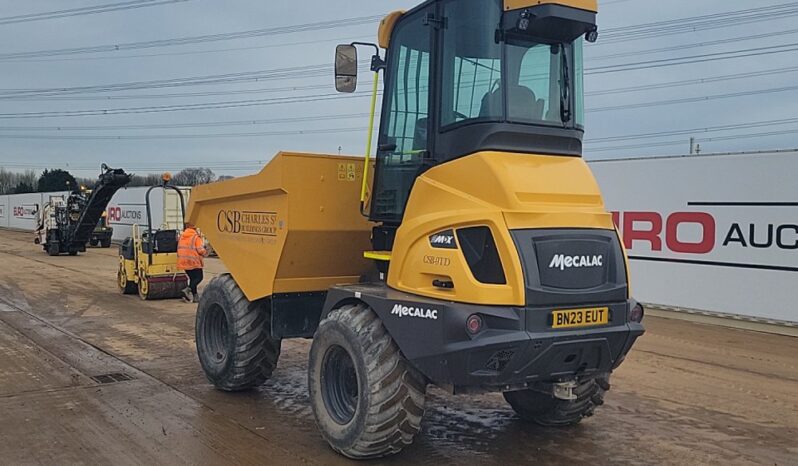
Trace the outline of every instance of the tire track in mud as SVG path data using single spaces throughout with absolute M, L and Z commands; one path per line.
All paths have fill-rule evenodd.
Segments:
M 794 441 L 798 428 L 786 415 L 784 422 L 758 423 L 749 415 L 720 412 L 702 404 L 703 397 L 688 393 L 678 397 L 667 396 L 668 385 L 674 380 L 691 391 L 712 385 L 711 367 L 738 378 L 762 377 L 749 372 L 763 371 L 781 381 L 792 375 L 776 367 L 760 367 L 749 358 L 739 364 L 750 371 L 727 368 L 710 358 L 701 360 L 702 348 L 711 353 L 733 357 L 724 339 L 730 336 L 748 343 L 762 341 L 744 333 L 728 333 L 708 326 L 706 344 L 685 340 L 696 352 L 697 362 L 684 361 L 679 355 L 661 354 L 662 344 L 632 350 L 648 356 L 625 363 L 618 375 L 626 382 L 608 394 L 607 404 L 583 424 L 572 429 L 544 429 L 520 421 L 500 395 L 454 396 L 430 387 L 422 428 L 413 445 L 397 456 L 369 464 L 413 463 L 438 466 L 449 464 L 520 464 L 534 461 L 543 464 L 790 464 L 798 455 L 798 446 Z M 163 341 L 137 340 L 138 333 L 155 330 L 146 326 L 125 332 L 108 323 L 124 315 L 125 323 L 149 317 L 190 331 L 185 310 L 159 303 L 143 303 L 136 298 L 113 307 L 114 299 L 101 289 L 106 280 L 115 285 L 109 273 L 117 265 L 111 251 L 103 251 L 87 262 L 90 267 L 74 268 L 75 258 L 34 258 L 22 251 L 0 252 L 17 265 L 35 262 L 35 270 L 19 270 L 19 278 L 54 281 L 53 293 L 18 280 L 15 272 L 1 273 L 0 298 L 45 312 L 42 316 L 61 325 L 108 354 L 141 371 L 264 440 L 252 443 L 253 449 L 278 447 L 293 452 L 303 462 L 343 465 L 347 462 L 330 451 L 316 429 L 308 398 L 307 381 L 308 340 L 286 340 L 274 377 L 258 390 L 244 394 L 218 393 L 205 381 L 195 355 L 185 347 L 171 346 L 176 336 L 165 335 Z M 58 304 L 58 288 L 68 285 L 71 276 L 85 277 L 68 292 L 114 309 L 110 315 L 92 320 L 92 316 L 64 320 L 50 302 Z M 121 336 L 159 353 L 176 350 L 173 356 L 151 361 L 117 355 L 105 339 Z M 723 408 L 750 401 L 753 396 L 741 396 L 733 386 L 712 386 L 725 399 Z M 682 348 L 682 324 L 659 325 L 666 345 Z M 753 354 L 768 358 L 786 355 L 770 345 Z M 693 368 L 705 365 L 708 375 L 683 370 Z M 762 409 L 774 414 L 787 408 L 777 405 Z M 64 270 L 70 276 L 59 276 L 56 270 Z M 659 357 L 663 363 L 645 363 Z M 694 383 L 696 379 L 708 379 L 704 384 Z M 25 289 L 34 290 L 26 299 Z M 138 309 L 141 317 L 133 316 Z

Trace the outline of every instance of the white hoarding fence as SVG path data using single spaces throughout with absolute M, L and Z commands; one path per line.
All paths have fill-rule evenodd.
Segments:
M 137 224 L 145 228 L 147 224 L 146 194 L 150 187 L 133 187 L 119 190 L 112 199 L 107 208 L 109 226 L 114 227 L 113 240 L 120 241 L 132 235 L 132 225 Z M 182 218 L 178 194 L 170 189 L 165 191 L 159 188 L 151 190 L 150 197 L 152 223 L 154 228 L 165 228 L 182 229 Z M 187 208 L 190 188 L 180 188 Z
M 31 193 L 29 194 L 9 195 L 9 207 L 10 213 L 8 227 L 27 230 L 33 230 L 36 225 L 36 213 L 42 203 L 42 195 L 39 193 Z
M 671 306 L 741 315 L 758 318 L 798 322 L 798 204 L 798 184 L 793 180 L 798 168 L 798 152 L 772 152 L 602 161 L 592 162 L 591 166 L 601 186 L 607 206 L 612 211 L 630 258 L 633 294 L 641 301 Z
M 108 225 L 114 228 L 113 235 L 113 240 L 120 241 L 132 235 L 132 227 L 135 223 L 145 228 L 147 221 L 145 194 L 149 187 L 122 188 L 114 194 L 106 210 Z M 10 228 L 33 231 L 36 225 L 36 211 L 53 196 L 66 196 L 69 192 L 55 192 L 53 193 L 37 193 L 0 196 L 0 227 Z M 167 227 L 177 229 L 182 227 L 179 199 L 174 191 L 168 189 L 166 197 L 160 187 L 152 190 L 150 198 L 152 210 L 152 222 L 155 228 Z M 187 208 L 190 188 L 181 188 Z
M 0 195 L 0 227 L 8 227 L 8 219 L 9 207 L 8 209 L 9 196 L 5 195 Z

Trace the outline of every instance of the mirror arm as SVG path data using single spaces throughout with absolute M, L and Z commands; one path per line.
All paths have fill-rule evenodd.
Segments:
M 371 71 L 378 72 L 386 69 L 387 65 L 385 60 L 381 58 L 377 53 L 372 57 L 371 64 Z
M 365 42 L 360 42 L 356 41 L 349 44 L 355 46 L 362 46 L 373 47 L 376 53 L 372 56 L 371 65 L 371 71 L 376 72 L 385 69 L 386 65 L 385 60 L 380 57 L 380 50 L 378 45 L 373 43 Z

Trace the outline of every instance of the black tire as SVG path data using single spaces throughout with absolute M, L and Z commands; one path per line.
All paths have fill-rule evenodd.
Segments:
M 90 242 L 90 246 L 93 247 L 97 247 L 100 242 L 98 239 L 91 239 Z
M 132 294 L 136 294 L 138 291 L 138 287 L 136 283 L 129 280 L 124 269 L 124 265 L 120 263 L 120 266 L 118 272 L 118 286 L 121 292 L 127 295 Z
M 276 366 L 280 353 L 281 340 L 271 338 L 271 317 L 267 301 L 249 302 L 230 274 L 222 274 L 211 281 L 201 295 L 197 311 L 195 331 L 197 351 L 203 369 L 208 380 L 218 389 L 226 391 L 241 391 L 262 385 L 271 375 Z
M 376 314 L 364 303 L 336 308 L 321 322 L 315 334 L 309 357 L 309 386 L 311 403 L 317 424 L 323 436 L 334 450 L 349 458 L 358 459 L 375 458 L 397 453 L 412 442 L 419 430 L 424 411 L 426 381 L 408 363 Z
M 596 408 L 604 403 L 604 394 L 609 388 L 609 373 L 598 377 L 582 381 L 573 391 L 577 398 L 573 400 L 563 400 L 555 398 L 549 394 L 528 390 L 505 392 L 504 397 L 516 413 L 524 420 L 548 427 L 563 427 L 577 425 L 583 418 L 592 416 Z
M 78 251 L 76 250 L 70 250 L 69 253 L 70 256 L 76 256 L 78 255 Z
M 110 248 L 112 243 L 111 239 L 109 238 L 110 239 L 105 239 L 101 241 L 100 242 L 100 246 L 103 248 Z
M 47 252 L 49 256 L 56 256 L 60 254 L 60 244 L 57 242 L 48 242 L 47 245 Z

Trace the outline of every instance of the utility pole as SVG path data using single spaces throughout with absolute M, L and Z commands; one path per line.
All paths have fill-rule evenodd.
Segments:
M 690 137 L 690 149 L 689 154 L 692 155 L 694 154 L 694 149 L 695 139 L 694 137 Z

